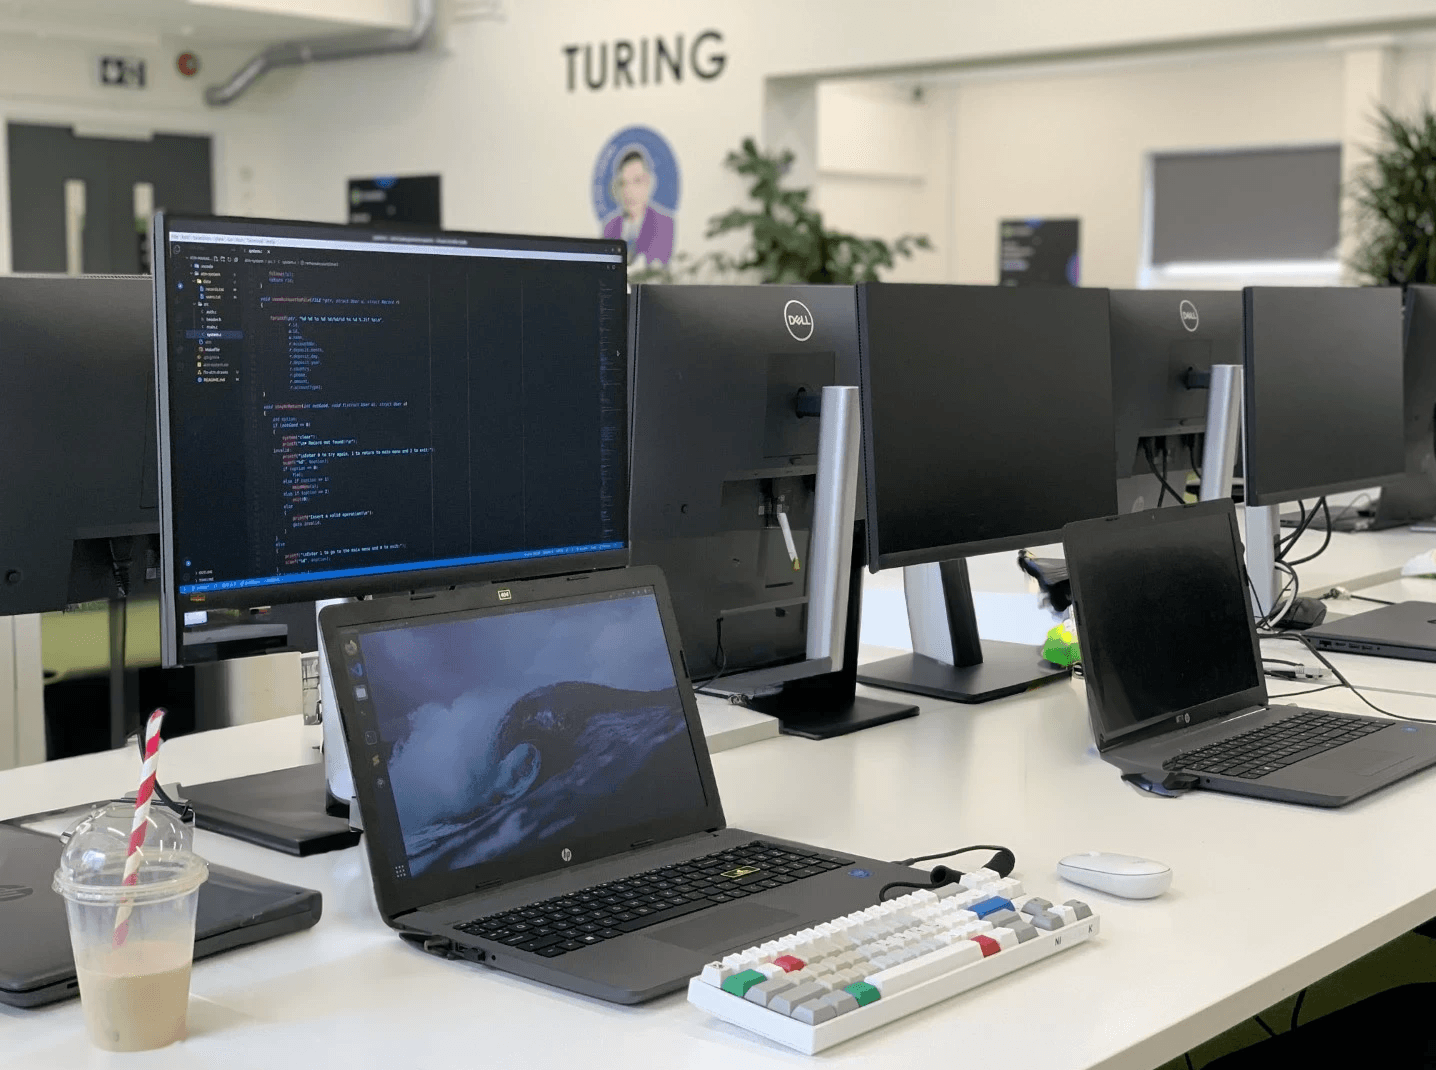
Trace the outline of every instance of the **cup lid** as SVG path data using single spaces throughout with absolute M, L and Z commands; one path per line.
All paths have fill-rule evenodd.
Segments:
M 123 885 L 124 870 L 134 818 L 134 806 L 131 802 L 117 801 L 102 805 L 75 823 L 63 836 L 65 845 L 54 880 L 55 890 L 73 900 L 107 902 L 123 897 L 136 902 L 153 901 L 187 894 L 207 878 L 208 865 L 192 851 L 192 830 L 167 807 L 152 804 L 149 808 L 136 885 Z

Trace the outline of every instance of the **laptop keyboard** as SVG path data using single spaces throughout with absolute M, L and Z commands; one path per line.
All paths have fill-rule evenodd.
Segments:
M 762 841 L 754 842 L 681 863 L 663 867 L 455 926 L 460 932 L 552 958 L 705 909 L 799 881 L 848 864 L 851 860 L 806 852 Z
M 1258 779 L 1288 766 L 1388 727 L 1386 723 L 1326 712 L 1303 710 L 1293 715 L 1235 735 L 1198 749 L 1179 754 L 1164 762 L 1164 768 L 1246 779 Z

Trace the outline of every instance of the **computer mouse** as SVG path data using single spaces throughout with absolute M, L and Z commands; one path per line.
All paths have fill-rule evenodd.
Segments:
M 1057 870 L 1060 877 L 1073 883 L 1128 899 L 1149 899 L 1160 895 L 1168 889 L 1172 880 L 1172 869 L 1163 863 L 1134 856 L 1102 852 L 1088 852 L 1067 856 L 1058 863 Z

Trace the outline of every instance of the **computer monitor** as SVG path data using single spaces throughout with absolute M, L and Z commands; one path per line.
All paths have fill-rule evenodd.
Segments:
M 1403 431 L 1404 392 L 1402 294 L 1398 288 L 1249 287 L 1243 291 L 1245 323 L 1244 430 L 1245 499 L 1248 505 L 1265 506 L 1375 486 L 1399 478 L 1405 470 Z
M 154 398 L 151 283 L 147 277 L 0 276 L 0 458 L 0 615 L 38 613 L 157 588 L 153 578 L 158 565 L 158 509 Z
M 1363 496 L 1338 508 L 1330 509 L 1332 530 L 1342 531 L 1382 530 L 1412 524 L 1436 524 L 1436 419 L 1436 308 L 1436 286 L 1410 284 L 1405 288 L 1404 377 L 1404 397 L 1405 475 L 1382 486 L 1372 502 Z M 1309 527 L 1325 528 L 1324 514 L 1310 521 Z M 1288 517 L 1284 515 L 1281 522 L 1288 525 Z M 1300 523 L 1296 515 L 1289 522 Z
M 287 643 L 283 626 L 236 628 L 264 607 L 622 566 L 628 559 L 628 418 L 625 247 L 617 240 L 515 236 L 160 214 L 154 224 L 161 524 L 162 648 L 167 665 L 264 652 Z M 236 813 L 260 795 L 271 813 L 292 803 L 299 831 L 314 827 L 312 808 L 325 809 L 324 776 L 314 787 L 234 785 Z M 324 721 L 331 810 L 343 810 L 353 792 L 342 736 L 332 716 Z M 273 829 L 257 816 L 246 836 L 267 845 Z M 334 708 L 321 650 L 321 690 Z
M 352 227 L 307 223 L 160 215 L 156 291 L 164 653 L 167 663 L 213 657 L 231 612 L 278 604 L 578 571 L 626 564 L 628 479 L 625 263 L 621 242 Z M 244 652 L 218 645 L 220 655 Z
M 1108 292 L 1101 289 L 1031 288 L 905 284 L 864 284 L 858 288 L 866 472 L 868 559 L 872 569 L 939 564 L 950 663 L 918 637 L 919 612 L 909 583 L 909 617 L 914 623 L 914 654 L 862 666 L 860 682 L 968 702 L 986 701 L 1065 674 L 1031 646 L 979 641 L 964 558 L 1058 540 L 1064 523 L 1114 514 L 1116 501 Z
M 1201 437 L 1206 430 L 1208 391 L 1212 364 L 1242 364 L 1242 299 L 1238 291 L 1111 290 L 1110 301 L 1113 406 L 1116 438 L 1119 511 L 1128 512 L 1170 501 L 1173 495 L 1162 488 L 1163 475 L 1177 492 L 1185 492 L 1185 472 L 1201 465 Z
M 785 731 L 808 736 L 829 736 L 915 714 L 915 706 L 856 698 L 855 676 L 864 540 L 854 538 L 854 520 L 836 521 L 818 503 L 824 464 L 838 465 L 843 457 L 822 455 L 822 431 L 845 414 L 823 408 L 824 387 L 857 384 L 856 294 L 851 286 L 772 285 L 708 286 L 639 285 L 631 294 L 630 328 L 633 369 L 631 519 L 634 563 L 660 565 L 668 580 L 690 675 L 781 719 Z M 860 516 L 856 477 L 843 504 L 848 518 Z M 856 442 L 860 414 L 853 404 L 852 473 L 861 468 Z M 840 641 L 822 643 L 823 627 Z
M 1248 571 L 1256 615 L 1268 618 L 1277 607 L 1276 544 L 1280 531 L 1276 507 L 1282 503 L 1375 486 L 1398 478 L 1405 472 L 1402 292 L 1398 288 L 1250 287 L 1244 290 L 1244 370 L 1243 447 Z

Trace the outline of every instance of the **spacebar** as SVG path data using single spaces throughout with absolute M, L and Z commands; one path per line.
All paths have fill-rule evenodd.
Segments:
M 625 922 L 619 923 L 615 927 L 626 934 L 673 919 L 681 917 L 717 904 L 706 898 L 686 903 L 682 906 L 660 911 Z

